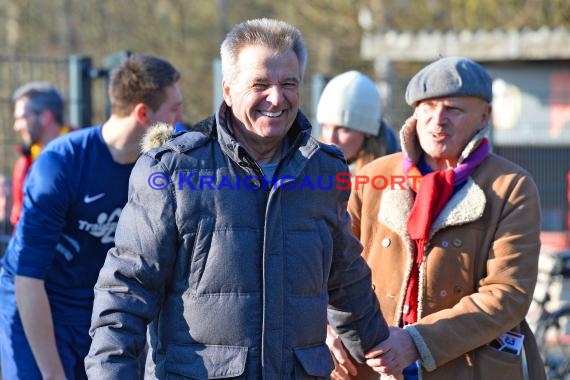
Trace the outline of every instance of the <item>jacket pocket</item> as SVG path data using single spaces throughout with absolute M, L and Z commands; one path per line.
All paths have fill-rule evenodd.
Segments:
M 189 280 L 189 290 L 196 293 L 205 268 L 208 254 L 211 246 L 214 226 L 214 220 L 210 217 L 205 217 L 200 220 L 196 230 L 192 248 L 191 253 L 192 251 Z
M 475 351 L 475 379 L 491 379 L 496 378 L 509 379 L 522 379 L 523 377 L 521 356 L 518 356 L 514 354 L 500 351 L 492 347 L 486 345 L 481 347 Z
M 332 240 L 331 233 L 324 221 L 316 220 L 316 228 L 301 230 L 291 230 L 287 231 L 287 238 L 285 247 L 288 276 L 288 281 L 291 295 L 303 297 L 320 297 L 326 289 L 332 261 Z
M 323 220 L 319 220 L 317 224 L 319 231 L 320 238 L 323 245 L 322 251 L 323 259 L 323 283 L 325 287 L 327 284 L 332 264 L 333 256 L 333 243 L 330 231 L 326 224 Z
M 192 379 L 215 379 L 232 378 L 244 374 L 248 349 L 247 347 L 232 346 L 212 345 L 194 344 L 192 345 L 169 345 L 166 351 L 166 373 Z
M 313 379 L 330 378 L 331 373 L 334 368 L 334 364 L 332 360 L 330 352 L 328 348 L 325 344 L 318 344 L 320 345 L 306 347 L 296 348 L 294 350 L 295 357 L 297 362 L 295 366 L 295 379 Z

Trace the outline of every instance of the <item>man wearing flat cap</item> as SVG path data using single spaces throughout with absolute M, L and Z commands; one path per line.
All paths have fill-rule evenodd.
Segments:
M 382 356 L 367 360 L 379 373 L 382 365 L 403 369 L 403 379 L 443 380 L 468 379 L 544 379 L 545 375 L 534 337 L 525 320 L 536 282 L 539 250 L 540 204 L 536 184 L 525 170 L 490 151 L 486 131 L 491 115 L 492 79 L 482 65 L 463 57 L 441 58 L 424 68 L 411 79 L 406 91 L 406 101 L 415 111 L 400 131 L 403 152 L 379 158 L 363 168 L 358 174 L 372 178 L 378 175 L 407 178 L 404 186 L 379 190 L 372 182 L 353 190 L 349 203 L 354 231 L 364 246 L 363 255 L 371 268 L 375 292 L 386 320 L 392 326 L 388 343 L 405 353 L 396 357 L 399 364 L 384 363 Z M 376 374 L 359 365 L 357 378 L 378 378 Z

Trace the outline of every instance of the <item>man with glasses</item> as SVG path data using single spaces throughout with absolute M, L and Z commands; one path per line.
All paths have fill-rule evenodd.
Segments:
M 22 208 L 24 182 L 32 163 L 46 144 L 55 138 L 69 131 L 69 128 L 64 125 L 64 101 L 58 89 L 52 84 L 48 82 L 31 82 L 22 86 L 15 91 L 12 98 L 14 105 L 14 131 L 20 134 L 23 142 L 19 150 L 21 155 L 14 165 L 12 180 L 12 189 L 13 201 L 10 216 L 10 221 L 13 228 L 18 222 Z

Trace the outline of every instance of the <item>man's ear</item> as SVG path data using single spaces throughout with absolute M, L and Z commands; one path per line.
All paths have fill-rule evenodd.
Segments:
M 55 118 L 51 111 L 47 110 L 44 110 L 39 114 L 41 125 L 45 125 L 43 126 L 49 125 L 55 122 Z
M 149 110 L 148 106 L 143 103 L 140 103 L 136 104 L 132 112 L 138 124 L 144 125 L 148 125 L 149 123 L 149 114 L 150 108 Z
M 231 96 L 230 91 L 230 87 L 229 83 L 225 80 L 222 80 L 222 92 L 225 103 L 230 107 L 232 106 Z

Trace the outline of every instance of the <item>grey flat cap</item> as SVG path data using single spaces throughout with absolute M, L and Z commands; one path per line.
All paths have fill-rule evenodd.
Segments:
M 470 59 L 463 57 L 448 57 L 437 60 L 425 67 L 414 76 L 410 81 L 407 87 L 405 97 L 407 103 L 411 106 L 416 106 L 419 101 L 432 98 L 451 96 L 472 96 L 481 98 L 489 102 L 492 102 L 492 80 L 489 74 L 481 65 Z

